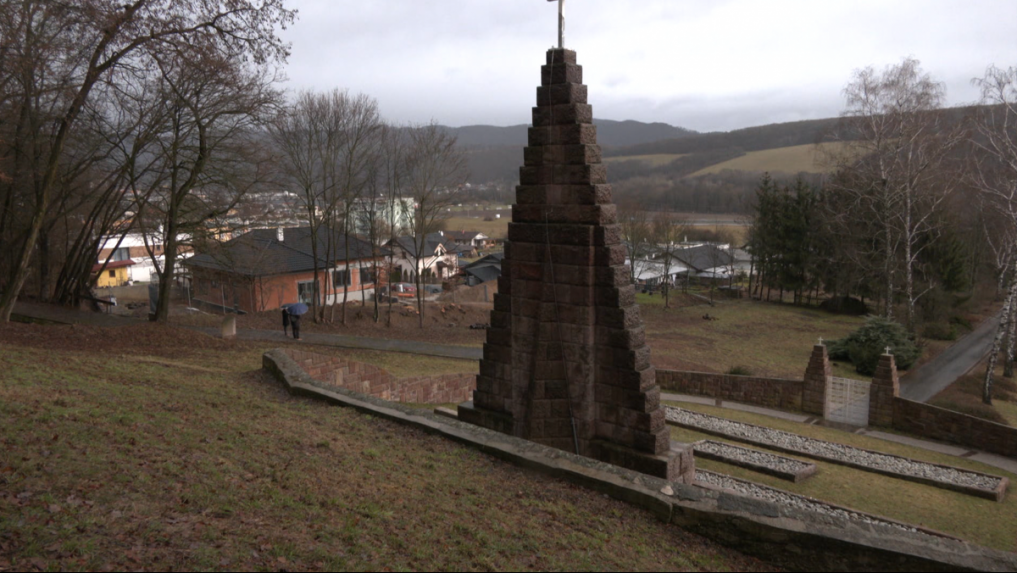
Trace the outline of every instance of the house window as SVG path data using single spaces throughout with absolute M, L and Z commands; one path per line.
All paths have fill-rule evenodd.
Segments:
M 297 282 L 298 298 L 298 302 L 310 305 L 314 303 L 314 301 L 318 294 L 317 283 L 312 281 Z
M 375 281 L 375 271 L 372 269 L 361 269 L 361 284 L 373 284 Z
M 333 286 L 351 285 L 352 283 L 351 276 L 349 270 L 346 269 L 342 270 L 337 270 L 333 271 Z
M 114 270 L 109 270 L 108 273 L 109 278 L 116 278 L 116 271 Z
M 121 261 L 130 259 L 129 248 L 125 247 L 122 247 L 117 249 L 113 252 L 110 261 Z

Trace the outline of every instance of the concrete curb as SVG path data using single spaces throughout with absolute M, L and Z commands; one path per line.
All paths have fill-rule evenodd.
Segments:
M 724 438 L 772 450 L 826 462 L 929 486 L 952 491 L 996 502 L 1002 502 L 1009 484 L 1008 478 L 1001 476 L 931 462 L 927 462 L 860 448 L 855 449 L 868 453 L 909 461 L 914 461 L 942 468 L 962 471 L 999 480 L 996 489 L 990 490 L 916 476 L 878 468 L 833 457 L 816 454 L 724 432 L 668 420 L 666 424 L 706 434 Z M 745 425 L 758 428 L 761 426 L 740 422 Z
M 700 449 L 695 449 L 694 455 L 701 458 L 715 460 L 732 465 L 795 483 L 805 480 L 817 472 L 816 464 L 761 451 L 738 446 L 732 444 L 707 440 L 701 440 L 692 444 L 694 447 L 706 443 L 719 443 L 726 447 L 733 448 L 750 453 L 763 454 L 807 466 L 799 471 L 786 471 L 769 466 L 718 454 Z
M 282 351 L 277 349 L 263 354 L 263 368 L 280 380 L 291 394 L 321 399 L 437 434 L 512 463 L 592 489 L 651 512 L 657 518 L 794 571 L 839 570 L 1008 571 L 1017 569 L 1017 554 L 988 549 L 961 541 L 903 532 L 890 527 L 806 512 L 760 500 L 695 486 L 673 483 L 444 417 L 342 389 L 322 388 Z

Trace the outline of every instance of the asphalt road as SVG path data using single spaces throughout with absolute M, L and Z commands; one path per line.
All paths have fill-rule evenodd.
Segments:
M 901 397 L 918 402 L 926 402 L 951 384 L 959 377 L 967 373 L 985 357 L 988 352 L 998 325 L 999 314 L 985 320 L 970 333 L 960 339 L 935 358 L 901 378 L 900 391 Z

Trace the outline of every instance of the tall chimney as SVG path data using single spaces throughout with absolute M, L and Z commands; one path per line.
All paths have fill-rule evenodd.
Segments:
M 276 236 L 278 242 L 284 242 L 284 228 L 282 227 L 278 227 Z

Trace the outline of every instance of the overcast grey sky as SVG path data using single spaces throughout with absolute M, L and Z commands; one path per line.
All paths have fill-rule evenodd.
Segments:
M 566 47 L 577 50 L 595 117 L 616 120 L 658 121 L 701 131 L 728 130 L 755 125 L 836 116 L 843 106 L 841 91 L 856 69 L 871 66 L 881 69 L 908 56 L 916 57 L 934 78 L 945 83 L 950 106 L 974 102 L 979 97 L 969 80 L 983 74 L 987 65 L 1017 66 L 1017 0 L 566 0 Z M 546 50 L 557 42 L 557 2 L 532 0 L 292 0 L 300 19 L 283 35 L 293 46 L 287 71 L 290 90 L 344 88 L 376 97 L 386 120 L 421 123 L 433 120 L 452 126 L 476 124 L 506 125 L 528 123 Z

